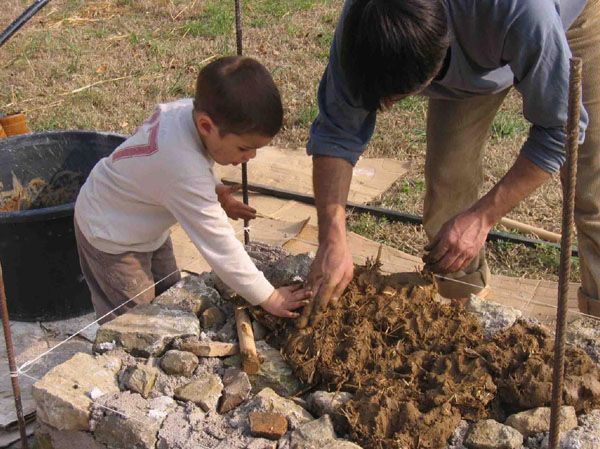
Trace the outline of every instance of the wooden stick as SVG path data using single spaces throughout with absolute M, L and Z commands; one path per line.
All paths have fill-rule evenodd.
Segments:
M 258 373 L 261 363 L 257 353 L 250 317 L 244 308 L 239 307 L 235 309 L 235 317 L 239 343 L 240 352 L 242 363 L 242 367 L 243 371 L 250 375 Z
M 539 238 L 550 242 L 559 243 L 561 242 L 561 234 L 556 233 L 537 227 L 504 217 L 499 221 L 499 223 L 509 228 L 515 229 L 522 232 L 529 234 L 533 234 Z

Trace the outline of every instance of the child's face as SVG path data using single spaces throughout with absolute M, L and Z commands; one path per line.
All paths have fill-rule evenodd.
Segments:
M 239 135 L 230 133 L 221 136 L 218 128 L 210 118 L 204 114 L 195 114 L 196 125 L 201 138 L 208 153 L 213 158 L 215 162 L 221 165 L 236 165 L 247 162 L 255 157 L 258 149 L 267 145 L 271 142 L 272 137 L 252 133 Z

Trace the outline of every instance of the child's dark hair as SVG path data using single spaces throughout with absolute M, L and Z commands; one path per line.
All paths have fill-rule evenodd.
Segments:
M 447 17 L 442 0 L 356 0 L 349 10 L 344 23 L 341 46 L 341 64 L 351 90 L 361 101 L 364 107 L 372 111 L 381 107 L 383 99 L 391 96 L 410 93 L 422 87 L 429 79 L 434 77 L 444 59 L 449 43 Z
M 283 117 L 283 108 L 279 91 L 272 77 L 265 67 L 257 61 L 251 58 L 238 56 L 228 56 L 216 60 L 210 63 L 201 70 L 197 78 L 194 105 L 195 111 L 207 113 L 219 128 L 221 135 L 232 133 L 240 135 L 249 133 L 272 137 L 276 135 L 282 127 Z

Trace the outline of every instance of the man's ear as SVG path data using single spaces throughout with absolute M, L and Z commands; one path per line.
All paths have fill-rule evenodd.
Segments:
M 194 118 L 198 132 L 203 136 L 207 136 L 213 133 L 217 128 L 210 116 L 205 113 L 199 112 L 194 112 Z

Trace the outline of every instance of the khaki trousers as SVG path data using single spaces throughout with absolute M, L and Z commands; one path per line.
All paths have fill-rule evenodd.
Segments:
M 509 89 L 494 95 L 481 96 L 460 100 L 429 100 L 427 125 L 427 151 L 425 172 L 426 192 L 424 207 L 424 226 L 429 239 L 433 238 L 444 223 L 455 215 L 469 208 L 479 197 L 483 182 L 482 155 L 492 122 Z M 578 236 L 582 283 L 580 291 L 580 308 L 583 312 L 600 315 L 600 254 L 600 0 L 588 0 L 587 6 L 568 32 L 567 36 L 573 55 L 583 59 L 583 103 L 590 117 L 585 142 L 579 149 L 578 177 L 576 191 L 575 220 Z M 458 281 L 438 280 L 438 287 L 443 297 L 458 298 L 481 291 L 489 281 L 489 271 L 483 249 L 479 256 L 463 271 L 446 276 Z M 472 284 L 478 287 L 468 286 L 460 282 Z
M 177 268 L 170 236 L 160 248 L 153 252 L 128 252 L 120 254 L 109 254 L 101 251 L 92 246 L 85 238 L 75 221 L 75 235 L 81 268 L 91 293 L 92 303 L 98 319 L 107 314 L 100 322 L 102 324 L 124 313 L 139 304 L 148 303 L 181 279 L 180 273 Z M 115 311 L 112 310 L 134 297 L 132 301 Z

